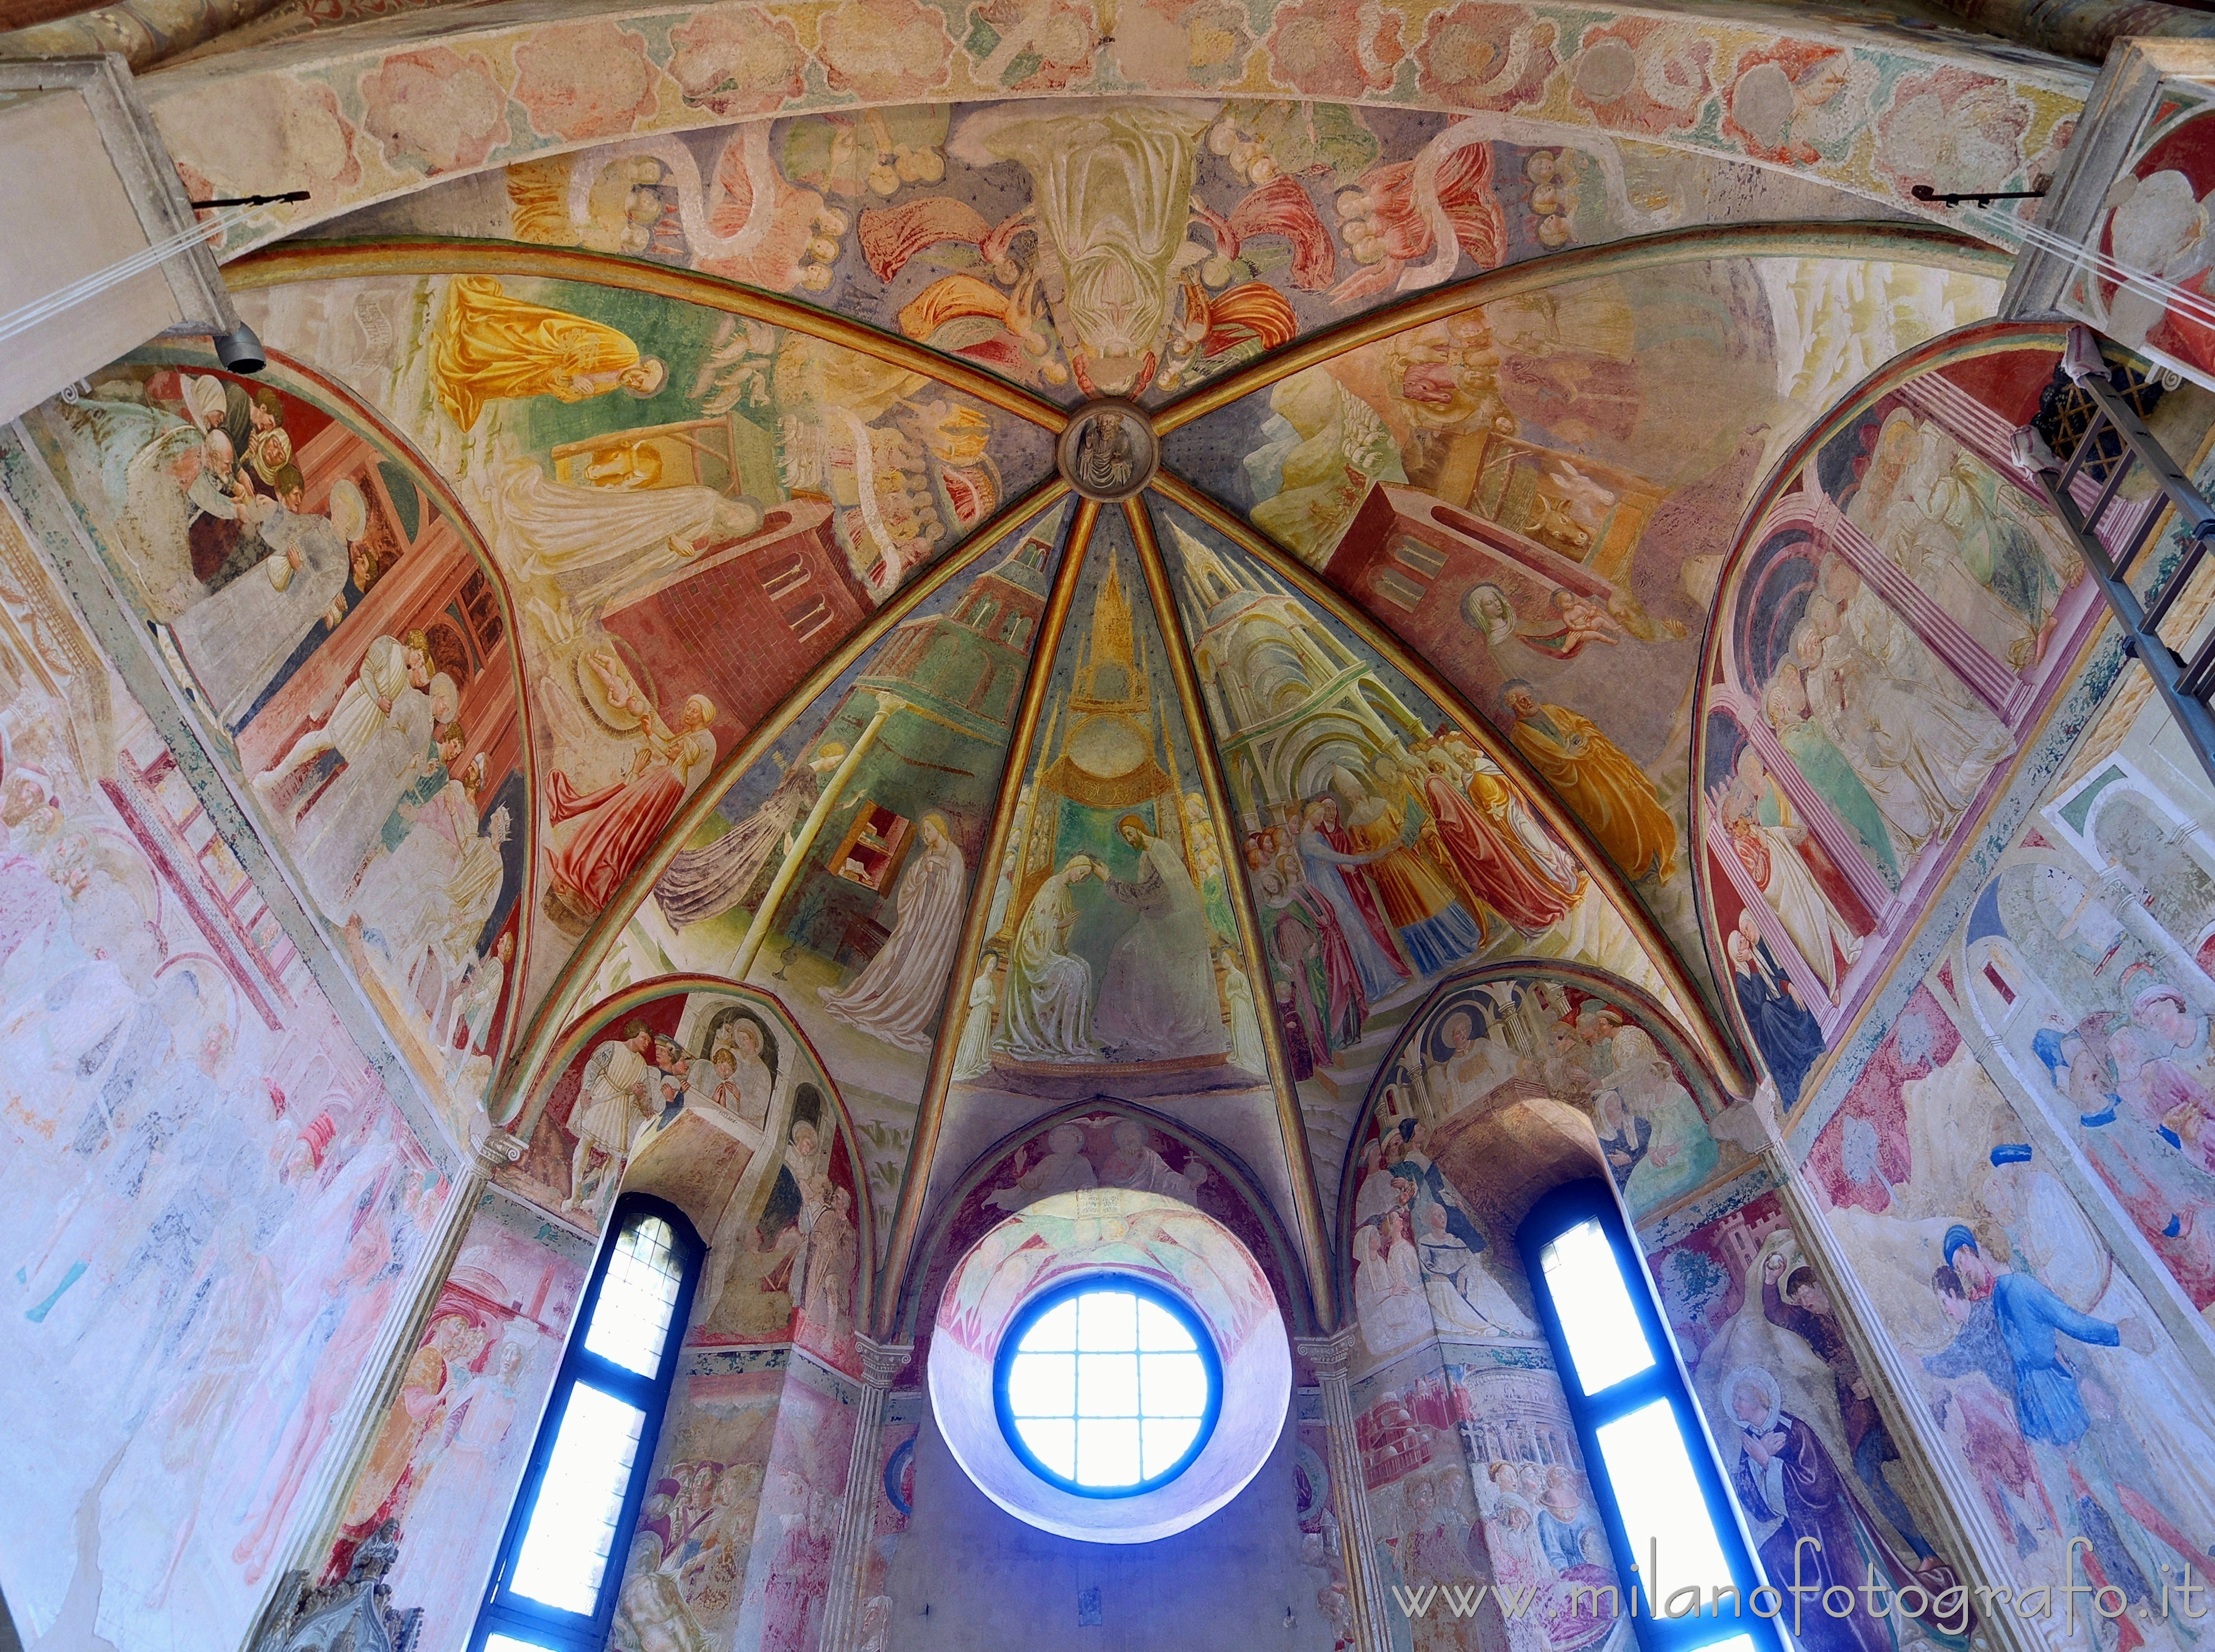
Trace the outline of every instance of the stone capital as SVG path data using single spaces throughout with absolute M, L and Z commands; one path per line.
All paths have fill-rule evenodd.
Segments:
M 856 1344 L 861 1355 L 863 1379 L 871 1387 L 887 1390 L 914 1355 L 913 1343 L 880 1343 L 864 1336 L 856 1336 Z
M 1359 1331 L 1358 1326 L 1349 1325 L 1328 1336 L 1294 1338 L 1297 1349 L 1315 1369 L 1319 1380 L 1327 1382 L 1344 1382 L 1347 1378 Z

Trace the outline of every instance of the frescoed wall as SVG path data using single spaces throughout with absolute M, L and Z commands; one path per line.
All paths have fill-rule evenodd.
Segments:
M 598 978 L 603 990 L 668 967 L 743 975 L 788 1006 L 826 1062 L 835 1064 L 861 1135 L 867 1188 L 882 1227 L 904 1169 L 917 1104 L 941 1031 L 966 908 L 979 884 L 995 800 L 1042 614 L 1057 570 L 1065 509 L 1031 522 L 921 603 L 733 784 L 706 824 L 675 855 Z
M 310 1489 L 351 1450 L 344 1417 L 384 1337 L 408 1312 L 415 1263 L 451 1190 L 427 1116 L 404 1117 L 219 842 L 195 841 L 196 810 L 171 758 L 9 519 L 0 521 L 0 1245 L 7 1300 L 0 1315 L 0 1398 L 14 1423 L 9 1484 L 40 1489 L 0 1508 L 0 1582 L 18 1624 L 224 1652 L 239 1644 L 287 1547 L 323 1517 Z
M 1826 1557 L 1825 1579 L 1876 1576 L 1888 1590 L 1919 1588 L 1929 1604 L 1962 1585 L 1960 1569 L 1934 1545 L 1935 1520 L 1884 1413 L 1885 1377 L 1862 1361 L 1826 1271 L 1794 1229 L 1766 1166 L 1749 1172 L 1711 1199 L 1644 1235 L 1662 1302 L 1759 1554 L 1772 1579 L 1790 1576 L 1793 1546 L 1813 1536 Z M 1966 1644 L 1960 1613 L 1939 1608 L 1908 1614 L 1895 1604 L 1865 1624 L 1806 1618 L 1808 1645 L 1847 1647 Z M 1795 1488 L 1776 1496 L 1762 1453 L 1790 1464 Z
M 1507 1602 L 1482 1600 L 1466 1613 L 1435 1595 L 1420 1618 L 1400 1608 L 1391 1613 L 1413 1652 L 1470 1652 L 1505 1644 L 1519 1652 L 1586 1652 L 1628 1642 L 1629 1619 L 1611 1616 L 1598 1602 L 1623 1591 L 1551 1356 L 1540 1348 L 1470 1348 L 1443 1341 L 1380 1365 L 1354 1386 L 1355 1432 L 1369 1508 L 1377 1576 L 1395 1601 L 1420 1599 L 1425 1589 L 1456 1589 L 1467 1600 L 1472 1579 L 1484 1576 Z
M 1457 970 L 1498 957 L 1557 958 L 1607 970 L 1667 999 L 1674 994 L 1618 906 L 1516 777 L 1397 670 L 1196 518 L 1163 510 L 1183 627 L 1193 646 L 1204 699 L 1240 813 L 1238 849 L 1270 958 L 1270 997 L 1306 1114 L 1321 1187 L 1334 1196 L 1355 1106 L 1399 1030 L 1428 988 Z M 1668 825 L 1648 804 L 1654 831 Z
M 1727 1098 L 1650 1000 L 1605 976 L 1574 969 L 1528 976 L 1505 967 L 1449 977 L 1398 1034 L 1356 1128 L 1340 1190 L 1340 1233 L 1363 1351 L 1357 1370 L 1434 1337 L 1540 1343 L 1512 1232 L 1500 1228 L 1496 1210 L 1510 1209 L 1523 1189 L 1510 1168 L 1517 1154 L 1544 1156 L 1555 1138 L 1573 1141 L 1593 1171 L 1604 1163 L 1633 1221 L 1645 1227 L 1743 1170 L 1765 1137 L 1757 1107 Z
M 343 1580 L 357 1549 L 390 1520 L 399 1523 L 400 1559 L 387 1576 L 399 1597 L 424 1612 L 424 1645 L 458 1644 L 472 1623 L 493 1565 L 502 1524 L 483 1515 L 508 1507 L 520 1484 L 543 1407 L 591 1263 L 590 1251 L 578 1237 L 494 1190 L 482 1192 L 390 1404 L 381 1417 L 360 1472 L 350 1485 L 321 1582 Z
M 1033 3 L 707 6 L 621 17 L 291 0 L 243 29 L 126 3 L 41 37 L 208 49 L 142 82 L 191 196 L 308 187 L 239 227 L 229 281 L 272 361 L 242 378 L 193 341 L 161 341 L 53 398 L 0 443 L 0 474 L 39 550 L 0 554 L 0 1589 L 31 1643 L 230 1652 L 292 1567 L 336 1589 L 397 1525 L 390 1604 L 423 1612 L 420 1652 L 464 1646 L 607 1213 L 625 1189 L 670 1200 L 709 1244 L 637 1521 L 617 1535 L 610 1644 L 629 1652 L 898 1652 L 1268 1643 L 1292 1652 L 1628 1652 L 1633 1631 L 1571 1594 L 1623 1585 L 1514 1238 L 1532 1196 L 1568 1176 L 1607 1175 L 1635 1227 L 1752 1541 L 1779 1574 L 1816 1537 L 1838 1583 L 2027 1586 L 2083 1566 L 2137 1606 L 2215 1546 L 2214 1251 L 2215 789 L 2130 677 L 2095 725 L 2118 662 L 2092 588 L 2013 457 L 2018 426 L 2065 451 L 2087 416 L 2052 324 L 1993 321 L 2026 223 L 2083 193 L 2071 155 L 2122 161 L 2098 245 L 2158 264 L 2162 303 L 2083 283 L 2114 332 L 2196 371 L 2199 107 L 2159 112 L 2140 143 L 2081 125 L 2086 70 L 1917 15 L 1500 4 Z M 1090 1191 L 1042 1249 L 1141 1199 L 1140 1252 L 1203 1296 L 1224 1277 L 1176 1234 L 1203 1215 L 1239 1239 L 1293 1341 L 1291 1409 L 1260 1473 L 1174 1545 L 1075 1544 L 1018 1520 L 955 1463 L 923 1363 L 982 1323 L 951 1281 L 970 1247 L 1046 1198 Z M 1896 1610 L 1799 1636 L 1814 1652 L 1980 1652 L 2053 1639 Z M 2116 385 L 2188 465 L 2203 456 L 2210 396 L 2118 350 Z M 2190 1629 L 2130 1618 L 2100 1648 L 2192 1647 Z M 2142 479 L 2110 535 L 2154 521 Z
M 711 1246 L 689 1337 L 690 1345 L 715 1348 L 794 1343 L 842 1370 L 854 1367 L 856 1319 L 873 1223 L 854 1127 L 816 1052 L 773 998 L 678 979 L 661 988 L 652 982 L 590 1013 L 570 1037 L 577 1050 L 542 1098 L 514 1121 L 522 1153 L 497 1179 L 542 1208 L 589 1232 L 598 1228 L 620 1190 L 651 1191 L 683 1208 Z
M 242 792 L 251 798 L 314 910 L 329 926 L 425 1086 L 445 1099 L 457 1136 L 480 1105 L 513 1014 L 531 842 L 530 747 L 510 611 L 501 584 L 434 479 L 341 389 L 308 373 L 276 372 L 252 381 L 172 359 L 111 369 L 82 394 L 50 403 L 29 426 L 126 600 L 149 624 L 170 671 Z
M 1788 1111 L 1890 957 L 1885 943 L 1962 844 L 2102 611 L 2071 541 L 2011 458 L 2016 425 L 2055 416 L 2058 339 L 2040 348 L 1973 336 L 1926 353 L 1812 438 L 1804 464 L 1773 493 L 1723 590 L 1729 630 L 1714 651 L 1700 738 L 1702 856 L 1715 950 L 1727 960 L 1734 999 Z M 2125 502 L 2107 531 L 2120 544 L 2157 501 Z
M 1051 1196 L 1089 1188 L 1117 1188 L 1165 1195 L 1204 1213 L 1231 1232 L 1256 1259 L 1289 1323 L 1298 1328 L 1313 1311 L 1304 1297 L 1297 1252 L 1264 1189 L 1256 1185 L 1252 1172 L 1218 1141 L 1147 1108 L 1105 1100 L 1060 1109 L 1011 1139 L 997 1142 L 960 1178 L 934 1215 L 926 1267 L 920 1269 L 899 1307 L 901 1333 L 914 1343 L 914 1354 L 899 1380 L 920 1381 L 938 1306 L 956 1266 L 981 1237 L 1010 1216 Z
M 758 722 L 914 572 L 1043 474 L 1048 464 L 1044 434 L 900 364 L 713 307 L 580 281 L 440 273 L 454 262 L 433 256 L 371 260 L 390 273 L 288 285 L 247 304 L 267 337 L 359 388 L 450 481 L 514 597 L 519 660 L 540 743 L 540 832 L 525 1006 L 535 1005 L 582 937 L 714 774 L 718 792 L 739 777 L 724 771 Z M 602 274 L 605 261 L 574 260 L 561 268 Z
M 830 303 L 1062 401 L 1104 393 L 1152 401 L 1205 382 L 1297 335 L 1454 278 L 1625 236 L 1733 218 L 1824 218 L 1866 209 L 1813 180 L 1645 147 L 1596 132 L 1519 144 L 1504 119 L 1351 106 L 1232 100 L 1117 114 L 1038 101 L 820 114 L 586 150 L 439 186 L 333 225 L 334 234 L 503 236 L 522 242 L 624 253 Z M 1079 282 L 1066 303 L 1050 299 L 1076 270 L 1102 258 L 1140 303 L 1141 321 L 1120 315 Z M 1091 187 L 1071 196 L 1061 181 L 1081 156 Z M 1138 231 L 1127 247 L 1101 231 L 1118 221 Z M 1017 33 L 994 56 L 1018 55 Z
M 1509 741 L 1577 818 L 1687 958 L 1698 958 L 1691 827 L 1696 777 L 1684 767 L 1705 621 L 1732 535 L 1772 465 L 1844 389 L 1894 351 L 1989 315 L 1998 294 L 1988 278 L 1943 263 L 1843 266 L 1818 256 L 1699 259 L 1484 302 L 1324 359 L 1203 418 L 1169 438 L 1168 455 L 1427 662 Z

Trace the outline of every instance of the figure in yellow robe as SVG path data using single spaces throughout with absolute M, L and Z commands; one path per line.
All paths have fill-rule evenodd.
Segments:
M 548 395 L 572 403 L 622 388 L 644 397 L 658 390 L 667 377 L 665 363 L 641 354 L 636 344 L 623 332 L 600 322 L 507 297 L 498 279 L 488 277 L 455 277 L 434 333 L 433 377 L 440 406 L 463 431 L 474 426 L 488 401 Z
M 1656 789 L 1637 764 L 1586 719 L 1563 707 L 1539 702 L 1531 683 L 1518 679 L 1506 683 L 1502 695 L 1515 720 L 1509 738 L 1587 829 L 1626 877 L 1635 879 L 1654 870 L 1663 883 L 1674 877 L 1678 842 L 1676 825 L 1661 807 Z

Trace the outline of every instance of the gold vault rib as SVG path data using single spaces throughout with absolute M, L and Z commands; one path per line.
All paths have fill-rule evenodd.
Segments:
M 948 983 L 946 1000 L 918 1106 L 908 1161 L 887 1238 L 871 1334 L 881 1341 L 890 1336 L 896 1322 L 908 1263 L 918 1233 L 966 997 L 991 902 L 972 893 L 955 956 L 960 964 Z M 1053 666 L 1101 507 L 1094 499 L 1080 499 L 1065 540 L 1062 560 L 1041 620 L 1009 742 L 979 874 L 980 890 L 1005 852 L 1014 809 L 1021 791 L 1022 763 L 1036 735 Z
M 1229 837 L 1236 820 L 1223 780 L 1220 759 L 1199 692 L 1198 675 L 1144 494 L 1123 505 L 1150 598 L 1153 602 L 1178 701 L 1191 737 L 1204 793 L 1216 821 L 1226 887 L 1251 980 L 1260 984 L 1270 979 L 1252 891 Z M 1269 1081 L 1276 1103 L 1301 1243 L 1317 1324 L 1328 1331 L 1338 1326 L 1329 1245 L 1303 1111 L 1282 1041 L 1282 1025 L 1274 1013 L 1263 1014 L 1258 989 L 1255 1008 L 1270 1062 Z
M 668 825 L 652 849 L 629 872 L 551 984 L 502 1074 L 499 1091 L 526 1097 L 549 1075 L 548 1059 L 579 994 L 678 850 L 711 814 L 730 788 L 843 673 L 930 597 L 974 566 L 982 557 L 1065 496 L 1068 485 L 1054 474 L 1007 505 L 985 526 L 879 608 L 868 621 L 810 671 L 715 769 Z

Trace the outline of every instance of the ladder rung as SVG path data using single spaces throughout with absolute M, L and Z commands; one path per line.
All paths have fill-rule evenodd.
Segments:
M 2132 468 L 2133 456 L 2126 450 L 2116 463 L 2112 473 L 2083 516 L 2084 531 L 2096 532 L 2099 519 L 2114 500 L 2120 486 Z
M 2163 519 L 2164 512 L 2150 502 L 2149 506 L 2127 542 L 2114 554 L 2114 566 L 2117 578 L 2124 578 Z
M 2095 403 L 2095 416 L 2061 472 L 2058 490 L 2065 497 L 2076 477 L 2083 471 L 2088 458 L 2094 455 L 2100 433 L 2110 425 L 2103 413 L 2098 411 Z
M 2208 550 L 2208 539 L 2195 535 L 2183 557 L 2154 598 L 2146 613 L 2144 624 L 2148 631 L 2157 631 L 2175 602 L 2183 593 L 2192 577 L 2206 557 Z
M 2179 680 L 2179 690 L 2193 698 L 2203 700 L 2207 699 L 2211 671 L 2215 671 L 2215 631 L 2212 631 L 2184 667 Z

